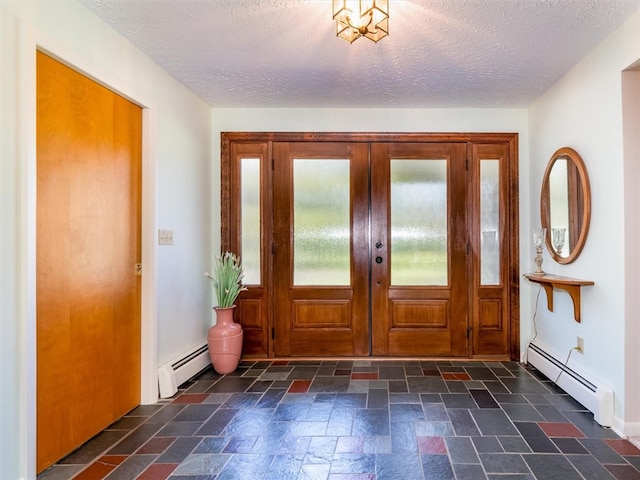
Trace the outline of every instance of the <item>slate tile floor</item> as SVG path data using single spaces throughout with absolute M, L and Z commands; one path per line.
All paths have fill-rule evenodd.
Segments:
M 220 377 L 211 368 L 183 386 L 175 396 L 156 405 L 140 406 L 40 475 L 39 480 L 63 479 L 244 480 L 270 479 L 339 480 L 463 480 L 640 479 L 640 449 L 594 422 L 592 415 L 533 368 L 516 362 L 486 362 L 391 360 L 243 361 L 236 373 Z

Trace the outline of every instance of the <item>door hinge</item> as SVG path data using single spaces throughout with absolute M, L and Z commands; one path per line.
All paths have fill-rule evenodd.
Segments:
M 142 274 L 142 264 L 140 263 L 136 263 L 134 267 L 134 272 L 135 276 L 141 276 Z
M 472 330 L 472 327 L 468 327 L 467 330 L 467 339 L 470 339 Z
M 469 161 L 467 157 L 465 160 L 465 170 L 468 171 L 469 167 Z
M 271 339 L 273 340 L 275 337 L 275 328 L 272 327 L 271 332 Z
M 470 242 L 467 242 L 466 247 L 466 254 L 469 255 L 470 251 Z
M 271 170 L 274 171 L 275 169 L 275 162 L 273 157 L 271 160 Z
M 274 255 L 276 252 L 276 244 L 277 243 L 273 242 L 272 241 L 271 250 L 272 255 Z

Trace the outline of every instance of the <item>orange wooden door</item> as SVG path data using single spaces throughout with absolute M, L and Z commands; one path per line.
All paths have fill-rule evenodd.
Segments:
M 369 323 L 368 194 L 368 144 L 299 142 L 301 143 L 273 143 L 274 169 L 274 254 L 273 258 L 274 280 L 274 354 L 278 356 L 348 356 L 369 354 Z
M 46 55 L 38 52 L 37 59 L 37 198 L 36 245 L 37 389 L 37 472 L 41 471 L 92 437 L 138 404 L 140 396 L 140 277 L 133 272 L 141 257 L 141 108 Z
M 466 143 L 377 143 L 372 145 L 371 241 L 372 245 L 371 280 L 372 304 L 372 355 L 437 356 L 468 356 L 467 328 L 468 324 L 467 201 Z

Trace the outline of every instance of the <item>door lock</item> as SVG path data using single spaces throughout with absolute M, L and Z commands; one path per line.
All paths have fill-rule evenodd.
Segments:
M 381 264 L 383 262 L 383 258 L 381 256 L 377 256 L 375 259 L 375 261 L 377 264 Z

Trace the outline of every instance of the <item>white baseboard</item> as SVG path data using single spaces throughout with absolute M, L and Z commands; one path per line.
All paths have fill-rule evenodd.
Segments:
M 531 343 L 528 348 L 527 358 L 529 363 L 535 367 L 550 379 L 557 379 L 557 385 L 594 414 L 594 420 L 604 427 L 612 427 L 614 423 L 614 393 L 609 387 L 586 376 L 583 372 L 578 372 L 567 366 L 536 344 Z
M 640 422 L 624 422 L 623 420 L 616 416 L 613 423 L 612 428 L 618 435 L 624 438 L 634 438 L 638 441 L 640 441 Z

